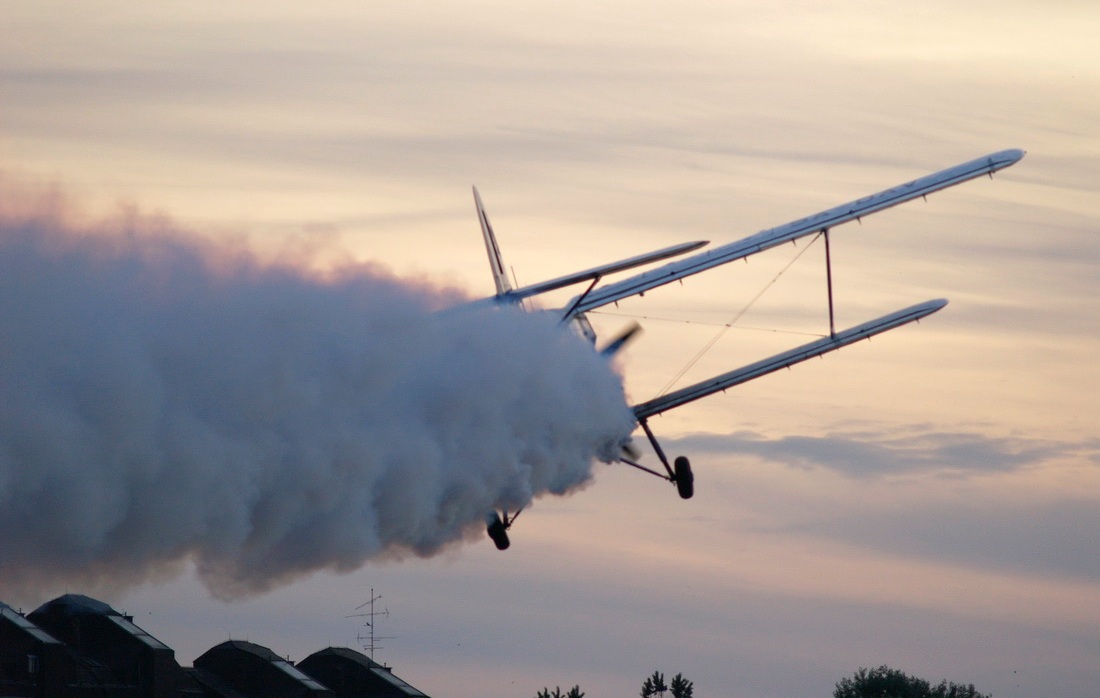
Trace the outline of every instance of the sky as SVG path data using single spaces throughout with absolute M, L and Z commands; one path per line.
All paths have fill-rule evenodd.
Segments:
M 949 298 L 946 309 L 922 322 L 682 408 L 652 422 L 666 452 L 690 454 L 696 473 L 696 498 L 681 502 L 667 484 L 623 466 L 597 464 L 592 482 L 566 497 L 539 497 L 512 530 L 512 548 L 501 554 L 478 530 L 428 556 L 409 554 L 279 579 L 272 588 L 229 600 L 214 596 L 191 561 L 92 589 L 50 581 L 0 600 L 27 609 L 69 590 L 106 600 L 173 649 L 183 665 L 226 638 L 252 640 L 296 661 L 327 645 L 362 646 L 361 604 L 381 593 L 377 658 L 430 696 L 532 696 L 543 687 L 579 685 L 590 697 L 635 695 L 654 669 L 692 679 L 698 696 L 823 696 L 859 668 L 886 664 L 926 679 L 969 683 L 995 696 L 1091 697 L 1100 678 L 1100 439 L 1097 434 L 1100 331 L 1100 55 L 1095 46 L 1100 8 L 1087 2 L 813 2 L 557 3 L 533 2 L 99 3 L 78 15 L 64 2 L 8 0 L 0 13 L 0 200 L 8 216 L 50 208 L 90 229 L 121 226 L 142 236 L 167 227 L 303 269 L 380 264 L 399 278 L 485 296 L 493 290 L 470 191 L 477 184 L 513 274 L 526 284 L 687 240 L 727 242 L 1000 149 L 1023 148 L 1028 156 L 1008 170 L 836 229 L 831 239 L 838 326 L 845 327 L 930 298 Z M 676 385 L 735 368 L 828 331 L 821 243 L 784 247 L 627 302 L 591 318 L 606 336 L 639 317 L 645 331 L 618 359 L 629 400 L 655 396 L 719 332 L 721 336 Z

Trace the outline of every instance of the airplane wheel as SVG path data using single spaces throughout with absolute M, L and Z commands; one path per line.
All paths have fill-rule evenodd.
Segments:
M 499 516 L 494 514 L 487 527 L 487 532 L 498 550 L 505 550 L 509 548 L 510 542 L 507 532 L 507 528 Z
M 675 459 L 674 464 L 674 479 L 679 495 L 683 499 L 691 499 L 694 493 L 693 474 L 689 461 L 686 457 L 680 456 Z

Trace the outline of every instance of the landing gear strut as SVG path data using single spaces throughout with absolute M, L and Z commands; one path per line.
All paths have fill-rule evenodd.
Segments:
M 679 456 L 671 463 L 645 420 L 641 418 L 640 423 L 655 451 L 665 468 L 666 474 L 642 465 L 631 459 L 638 457 L 629 446 L 623 446 L 623 453 L 631 457 L 619 457 L 621 462 L 666 480 L 675 485 L 681 499 L 691 499 L 694 494 L 694 477 L 688 457 Z M 493 511 L 486 515 L 487 534 L 498 550 L 504 551 L 510 547 L 508 531 L 521 512 L 522 508 L 511 515 L 505 510 L 501 512 Z
M 646 467 L 627 458 L 620 458 L 621 462 L 666 480 L 676 485 L 679 496 L 683 499 L 689 499 L 693 497 L 694 491 L 694 477 L 689 460 L 683 456 L 679 456 L 671 464 L 645 419 L 638 420 L 658 457 L 664 466 L 667 474 Z

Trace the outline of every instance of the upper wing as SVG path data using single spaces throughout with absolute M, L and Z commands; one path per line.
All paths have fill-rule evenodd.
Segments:
M 570 315 L 583 313 L 619 300 L 742 258 L 861 217 L 1005 168 L 1019 161 L 1026 152 L 1019 149 L 1010 149 L 991 154 L 810 216 L 668 264 L 592 291 L 570 303 Z

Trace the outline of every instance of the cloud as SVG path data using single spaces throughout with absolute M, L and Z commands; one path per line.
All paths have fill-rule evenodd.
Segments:
M 1022 576 L 1071 578 L 1091 584 L 1100 583 L 1095 561 L 1100 554 L 1100 544 L 1090 532 L 1100 527 L 1097 486 L 1100 481 L 1100 442 L 1094 439 L 1071 442 L 1013 436 L 999 437 L 976 431 L 937 431 L 925 426 L 895 427 L 868 425 L 819 437 L 796 436 L 771 438 L 750 431 L 724 435 L 692 435 L 667 444 L 679 452 L 707 455 L 712 473 L 719 455 L 734 464 L 716 477 L 738 481 L 743 505 L 755 513 L 747 521 L 752 530 L 780 536 L 809 536 L 870 550 L 876 554 L 928 560 Z M 756 465 L 737 464 L 740 455 L 762 460 Z M 792 479 L 775 470 L 776 466 L 801 474 Z
M 821 436 L 796 435 L 773 438 L 747 431 L 721 435 L 692 435 L 675 440 L 682 450 L 754 456 L 793 467 L 826 469 L 850 477 L 880 477 L 916 471 L 943 473 L 1005 472 L 1040 465 L 1053 458 L 1077 451 L 1079 446 L 1036 438 L 1016 437 L 993 437 L 974 432 L 921 431 L 915 433 L 895 435 L 865 431 L 836 432 Z

